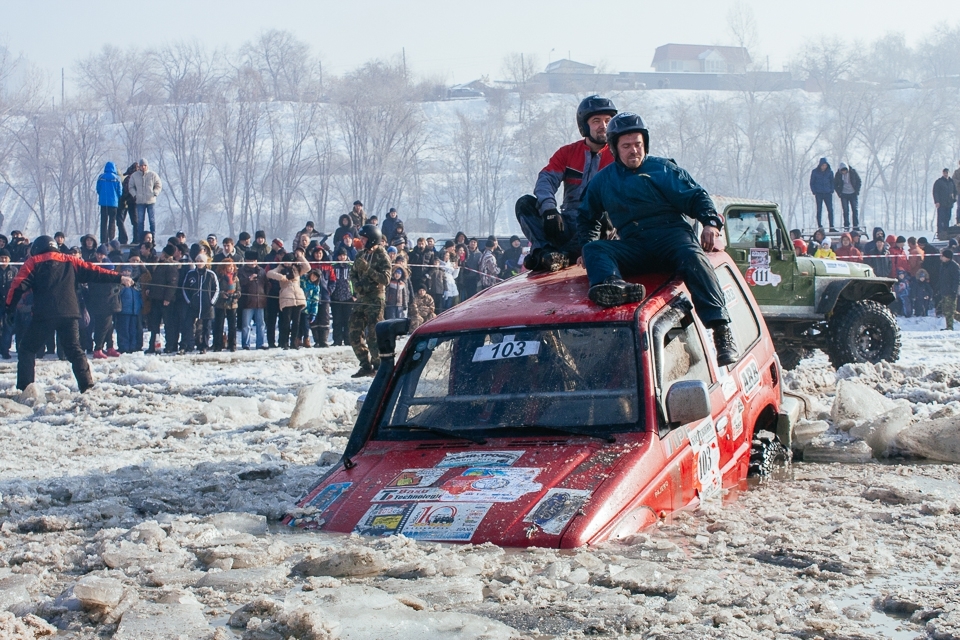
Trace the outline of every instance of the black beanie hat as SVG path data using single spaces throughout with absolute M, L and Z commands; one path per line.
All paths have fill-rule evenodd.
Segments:
M 238 239 L 241 242 L 252 239 L 249 233 L 245 231 L 244 231 L 239 234 Z
M 264 230 L 259 230 L 255 232 L 256 239 L 257 238 L 262 238 L 266 239 L 266 234 Z
M 174 246 L 169 244 L 163 248 L 162 253 L 172 258 L 176 250 Z
M 244 260 L 259 260 L 259 253 L 254 250 L 244 251 Z

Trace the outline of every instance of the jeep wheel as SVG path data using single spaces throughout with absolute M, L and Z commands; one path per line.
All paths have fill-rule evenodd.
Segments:
M 762 430 L 754 432 L 751 448 L 748 476 L 762 478 L 769 475 L 778 463 L 788 464 L 792 457 L 773 432 Z
M 838 369 L 845 364 L 865 362 L 895 361 L 899 358 L 900 344 L 899 328 L 894 317 L 888 308 L 873 300 L 861 300 L 850 305 L 837 314 L 830 322 L 829 349 L 829 357 L 832 364 Z

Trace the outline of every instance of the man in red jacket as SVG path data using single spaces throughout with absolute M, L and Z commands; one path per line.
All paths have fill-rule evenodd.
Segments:
M 566 267 L 580 256 L 580 246 L 577 231 L 577 211 L 583 194 L 590 180 L 602 169 L 614 161 L 607 146 L 606 125 L 618 111 L 611 100 L 593 94 L 581 101 L 576 114 L 577 125 L 583 139 L 560 148 L 540 172 L 533 195 L 524 195 L 516 202 L 516 214 L 523 232 L 532 245 L 531 251 L 524 261 L 524 266 L 530 271 L 556 271 Z M 557 208 L 556 193 L 562 183 L 564 188 L 563 203 Z
M 75 256 L 59 252 L 55 241 L 50 236 L 40 236 L 32 243 L 31 254 L 19 271 L 6 297 L 7 309 L 15 309 L 20 297 L 28 291 L 33 290 L 33 316 L 30 326 L 22 340 L 18 356 L 17 388 L 22 390 L 34 382 L 36 354 L 53 331 L 57 332 L 65 355 L 71 363 L 81 393 L 92 387 L 94 383 L 88 362 L 79 342 L 79 326 L 80 310 L 76 292 L 76 282 L 99 283 L 119 283 L 128 287 L 134 285 L 131 278 L 86 262 Z

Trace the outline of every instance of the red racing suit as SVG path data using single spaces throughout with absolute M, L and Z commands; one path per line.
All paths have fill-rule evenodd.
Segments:
M 584 191 L 589 182 L 599 170 L 615 162 L 608 147 L 604 146 L 599 152 L 595 153 L 588 147 L 584 139 L 561 147 L 551 158 L 547 165 L 539 173 L 534 192 L 537 199 L 538 210 L 541 214 L 549 209 L 558 209 L 568 215 L 575 217 Z M 564 187 L 563 206 L 557 207 L 556 194 L 562 182 Z

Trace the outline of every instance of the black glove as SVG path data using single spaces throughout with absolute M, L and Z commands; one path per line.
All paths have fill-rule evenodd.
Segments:
M 561 213 L 554 207 L 543 212 L 543 226 L 545 235 L 548 241 L 555 244 L 562 244 L 564 232 L 564 222 Z

